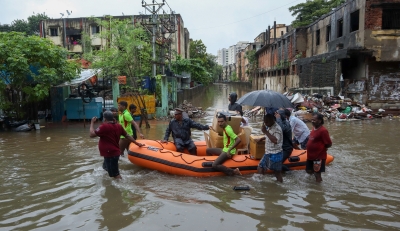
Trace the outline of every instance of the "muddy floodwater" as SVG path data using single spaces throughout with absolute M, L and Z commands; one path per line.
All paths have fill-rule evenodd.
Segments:
M 89 123 L 84 127 L 83 122 L 50 123 L 40 130 L 23 133 L 0 131 L 0 167 L 2 171 L 0 197 L 0 230 L 183 230 L 215 231 L 221 230 L 400 230 L 400 144 L 400 120 L 385 118 L 365 121 L 339 122 L 325 122 L 334 144 L 328 151 L 335 157 L 334 163 L 328 165 L 321 184 L 317 184 L 314 178 L 301 171 L 285 172 L 283 183 L 277 183 L 272 175 L 248 175 L 233 177 L 196 178 L 170 175 L 135 166 L 125 157 L 120 160 L 122 181 L 111 180 L 101 166 L 102 161 L 97 148 L 98 138 L 89 138 Z M 252 89 L 227 85 L 214 85 L 206 89 L 204 93 L 189 101 L 207 111 L 210 116 L 196 120 L 201 123 L 211 125 L 211 116 L 215 108 L 227 108 L 229 92 L 236 91 L 239 97 Z M 152 139 L 162 139 L 168 120 L 150 120 L 151 128 L 142 130 L 146 137 Z M 250 123 L 254 128 L 253 133 L 258 135 L 261 118 L 251 118 Z M 250 185 L 250 191 L 233 191 L 233 186 Z M 193 131 L 193 140 L 203 140 L 203 132 Z

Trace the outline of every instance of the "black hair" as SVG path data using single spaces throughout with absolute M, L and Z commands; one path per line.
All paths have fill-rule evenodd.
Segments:
M 226 120 L 226 116 L 224 114 L 220 114 L 219 113 L 218 118 L 223 118 L 225 122 Z
M 138 107 L 136 105 L 132 104 L 129 105 L 129 110 L 135 109 Z
M 272 114 L 265 114 L 264 117 L 264 121 L 267 119 L 273 119 L 271 120 L 276 121 L 276 119 L 274 115 Z
M 126 101 L 121 101 L 117 103 L 125 107 L 126 109 L 128 106 L 128 105 Z
M 317 112 L 316 112 L 312 114 L 314 115 L 312 116 L 317 116 L 317 119 L 320 120 L 322 125 L 324 124 L 324 122 L 323 115 Z
M 288 118 L 292 115 L 291 114 L 290 110 L 286 109 L 284 109 L 284 112 L 287 118 Z

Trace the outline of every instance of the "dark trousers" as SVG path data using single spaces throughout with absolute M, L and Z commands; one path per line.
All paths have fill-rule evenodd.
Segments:
M 282 163 L 290 156 L 293 150 L 293 148 L 289 149 L 283 150 L 283 158 Z
M 174 140 L 175 147 L 176 145 L 177 152 L 184 152 L 184 149 L 187 148 L 190 154 L 193 155 L 197 155 L 197 148 L 194 143 L 193 140 L 190 139 L 190 140 L 183 142 L 185 141 L 181 141 L 183 140 L 178 138 Z
M 233 176 L 234 174 L 234 170 L 223 165 L 222 165 L 225 161 L 230 159 L 232 158 L 231 154 L 229 154 L 221 151 L 223 150 L 219 148 L 208 148 L 206 152 L 207 152 L 207 155 L 219 155 L 217 159 L 213 162 L 212 167 L 214 169 L 221 172 L 225 173 L 226 175 Z

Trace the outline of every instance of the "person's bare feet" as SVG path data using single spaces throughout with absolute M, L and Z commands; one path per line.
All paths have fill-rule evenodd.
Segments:
M 234 170 L 234 174 L 237 175 L 242 175 L 239 169 L 237 168 L 235 169 Z

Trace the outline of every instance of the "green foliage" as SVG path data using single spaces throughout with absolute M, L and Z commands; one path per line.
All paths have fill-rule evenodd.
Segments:
M 67 53 L 65 49 L 55 45 L 49 40 L 41 38 L 37 36 L 27 36 L 23 33 L 15 32 L 0 32 L 0 73 L 4 73 L 0 77 L 0 92 L 4 92 L 6 88 L 17 92 L 21 92 L 23 96 L 19 105 L 23 105 L 26 103 L 36 102 L 43 99 L 49 95 L 50 88 L 55 85 L 71 80 L 79 74 L 78 63 L 66 59 Z M 2 103 L 0 107 L 7 110 L 10 104 Z M 7 87 L 5 84 L 6 79 L 10 80 L 11 84 Z M 32 67 L 38 68 L 38 73 L 32 72 Z M 29 75 L 33 79 L 28 79 Z M 7 72 L 7 76 L 3 75 Z
M 204 84 L 208 84 L 212 82 L 211 75 L 203 65 L 203 64 L 200 59 L 182 59 L 179 55 L 176 60 L 172 63 L 172 69 L 175 73 L 179 73 L 186 72 L 191 73 L 191 76 L 192 80 L 200 82 Z
M 13 31 L 26 33 L 24 34 L 28 35 L 39 35 L 39 29 L 40 21 L 42 20 L 49 19 L 49 17 L 44 13 L 37 13 L 36 15 L 32 15 L 28 17 L 27 21 L 23 19 L 17 19 L 12 22 L 10 30 Z
M 238 81 L 238 77 L 236 71 L 233 71 L 230 76 L 230 80 L 236 82 L 234 81 Z
M 206 53 L 206 47 L 201 40 L 190 40 L 190 59 L 182 59 L 179 55 L 176 60 L 172 62 L 172 69 L 175 73 L 179 73 L 186 72 L 191 74 L 192 80 L 200 82 L 204 84 L 208 84 L 218 79 L 222 71 L 222 67 L 216 63 L 216 56 Z
M 92 18 L 92 20 L 103 28 L 102 32 L 98 36 L 106 40 L 108 43 L 103 50 L 89 52 L 84 54 L 85 59 L 92 62 L 92 67 L 96 69 L 103 69 L 106 74 L 115 78 L 118 76 L 127 76 L 127 84 L 123 87 L 129 91 L 141 91 L 141 76 L 151 76 L 151 65 L 153 61 L 151 54 L 152 50 L 150 43 L 150 39 L 149 35 L 141 25 L 133 25 L 131 20 L 118 20 L 108 16 L 106 20 L 96 18 Z M 85 45 L 87 42 L 87 36 L 82 38 L 85 39 Z
M 255 74 L 256 71 L 258 66 L 258 60 L 256 54 L 256 50 L 249 50 L 245 52 L 245 57 L 248 61 L 249 66 L 248 67 L 246 71 L 247 74 L 249 74 L 249 78 L 252 79 Z
M 329 13 L 333 9 L 345 2 L 345 0 L 308 0 L 304 3 L 301 3 L 296 5 L 289 8 L 289 11 L 292 12 L 292 16 L 294 16 L 297 18 L 292 22 L 292 26 L 295 28 L 309 25 L 311 23 L 319 18 L 323 15 Z
M 276 64 L 275 68 L 277 69 L 281 69 L 288 68 L 289 66 L 289 62 L 285 60 L 280 61 L 278 64 Z

